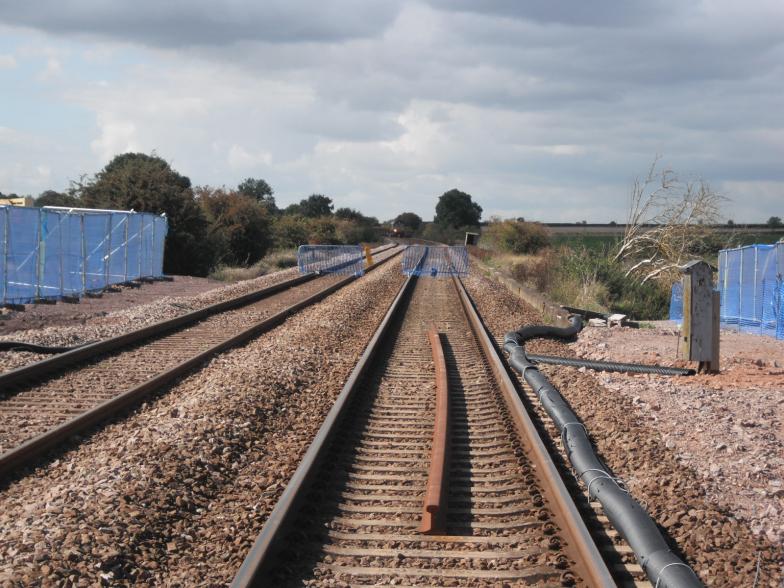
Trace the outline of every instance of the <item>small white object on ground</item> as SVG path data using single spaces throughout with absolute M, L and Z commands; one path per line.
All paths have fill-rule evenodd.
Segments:
M 607 326 L 607 322 L 603 319 L 597 318 L 592 318 L 588 320 L 588 326 L 598 327 L 599 326 Z

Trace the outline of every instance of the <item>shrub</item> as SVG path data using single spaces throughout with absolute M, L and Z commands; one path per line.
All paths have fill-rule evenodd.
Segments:
M 266 206 L 253 198 L 237 192 L 201 187 L 196 190 L 199 203 L 210 223 L 210 232 L 220 248 L 220 262 L 232 265 L 251 265 L 263 257 L 272 244 L 272 234 L 270 214 Z
M 519 254 L 528 254 L 535 253 L 541 249 L 550 245 L 550 234 L 546 227 L 539 223 L 510 220 L 493 222 L 486 228 L 482 235 L 482 239 L 488 243 L 496 250 Z

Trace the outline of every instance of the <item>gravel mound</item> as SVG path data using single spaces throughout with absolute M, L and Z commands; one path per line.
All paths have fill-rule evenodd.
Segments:
M 699 455 L 699 447 L 692 448 L 693 461 L 685 461 L 671 442 L 678 430 L 691 427 L 700 435 L 691 422 L 692 412 L 679 414 L 674 409 L 669 418 L 663 418 L 661 401 L 656 405 L 640 401 L 642 393 L 623 386 L 603 386 L 601 375 L 558 366 L 541 366 L 543 370 L 584 421 L 602 458 L 627 484 L 635 498 L 642 502 L 659 525 L 663 527 L 706 584 L 712 586 L 753 586 L 759 564 L 758 586 L 781 587 L 783 579 L 784 553 L 780 542 L 775 542 L 755 526 L 755 519 L 748 518 L 734 506 L 731 495 L 734 488 L 707 483 L 703 471 L 711 466 L 710 456 Z M 500 284 L 474 272 L 464 281 L 489 329 L 498 338 L 508 331 L 524 324 L 541 323 L 541 316 Z M 658 376 L 639 375 L 629 377 L 641 388 L 657 390 L 648 394 L 659 394 L 679 402 L 687 400 L 661 385 L 674 381 Z M 533 352 L 561 355 L 575 355 L 564 343 L 537 340 L 526 347 Z M 726 404 L 727 411 L 742 411 L 733 417 L 739 420 L 752 418 L 738 403 Z M 775 431 L 768 429 L 760 436 L 769 439 L 763 450 L 775 449 Z M 751 475 L 763 463 L 747 461 L 742 467 Z M 541 423 L 549 423 L 549 417 L 538 405 L 534 410 Z M 705 443 L 712 443 L 712 431 L 703 430 Z M 702 469 L 694 467 L 694 460 L 703 462 Z

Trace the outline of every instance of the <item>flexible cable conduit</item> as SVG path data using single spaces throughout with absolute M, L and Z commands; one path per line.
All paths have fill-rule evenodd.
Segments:
M 562 396 L 527 357 L 523 345 L 529 339 L 537 337 L 566 338 L 574 336 L 582 327 L 582 320 L 578 317 L 570 317 L 571 327 L 560 328 L 541 325 L 526 327 L 506 334 L 504 344 L 512 367 L 521 374 L 534 391 L 548 414 L 556 425 L 560 433 L 567 456 L 578 477 L 587 486 L 589 498 L 598 500 L 614 528 L 626 539 L 650 581 L 657 588 L 695 588 L 704 586 L 692 569 L 670 550 L 655 523 L 644 509 L 628 492 L 601 461 L 594 451 L 585 427 Z

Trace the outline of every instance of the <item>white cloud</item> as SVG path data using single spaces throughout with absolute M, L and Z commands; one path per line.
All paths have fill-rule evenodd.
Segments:
M 12 55 L 0 54 L 0 69 L 11 69 L 16 67 L 17 63 L 15 57 Z

